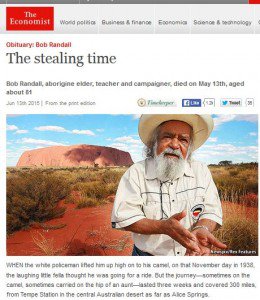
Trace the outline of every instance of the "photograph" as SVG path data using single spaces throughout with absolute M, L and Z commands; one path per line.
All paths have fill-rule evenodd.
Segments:
M 212 256 L 258 256 L 258 114 L 211 114 L 145 114 L 141 115 L 83 114 L 76 115 L 48 114 L 18 114 L 6 116 L 6 159 L 7 163 L 6 172 L 6 255 L 11 256 Z

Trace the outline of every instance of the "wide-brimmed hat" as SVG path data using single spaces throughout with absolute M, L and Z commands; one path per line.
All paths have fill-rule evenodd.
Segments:
M 159 114 L 161 115 L 155 114 L 145 114 L 140 117 L 139 124 L 139 135 L 143 143 L 144 143 L 147 147 L 154 131 L 158 126 L 164 122 L 173 120 L 182 121 L 190 125 L 193 129 L 193 150 L 197 149 L 202 145 L 203 145 L 210 135 L 214 127 L 214 123 L 212 117 L 206 114 L 201 115 L 197 114 Z

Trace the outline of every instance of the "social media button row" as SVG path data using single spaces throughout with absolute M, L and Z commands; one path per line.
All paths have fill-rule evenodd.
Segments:
M 241 106 L 253 107 L 254 105 L 254 99 L 252 98 L 247 98 L 244 100 L 240 98 L 222 98 L 221 97 L 220 102 L 216 102 L 216 98 L 204 98 L 203 100 L 201 99 L 182 99 L 182 107 L 203 107 L 201 106 L 208 107 L 212 107 L 219 106 L 218 103 L 220 104 L 221 107 L 243 107 Z
M 254 107 L 254 98 L 247 98 L 243 100 L 244 99 L 238 98 L 221 98 L 217 102 L 215 98 L 206 98 L 202 99 L 196 98 L 184 98 L 186 99 L 182 99 L 181 103 L 182 107 L 213 107 L 217 106 L 224 107 L 244 107 L 242 106 L 250 107 Z M 141 98 L 137 100 L 137 102 L 138 106 L 143 107 L 174 107 L 179 106 L 177 100 L 171 99 L 147 99 Z

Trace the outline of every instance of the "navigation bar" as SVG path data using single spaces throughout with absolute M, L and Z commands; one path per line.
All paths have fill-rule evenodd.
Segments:
M 83 5 L 43 5 L 19 6 L 24 9 L 25 20 L 24 23 L 35 24 L 40 18 L 29 10 L 35 8 L 54 7 L 54 28 L 50 33 L 119 34 L 260 34 L 260 5 L 203 5 L 149 5 L 138 5 L 93 5 L 89 6 Z M 7 26 L 10 22 L 6 13 L 6 9 L 14 9 L 18 6 L 8 6 L 2 8 L 2 17 L 0 21 L 0 33 L 6 33 Z M 21 28 L 19 32 L 13 27 L 8 26 L 8 32 L 13 31 L 19 33 L 25 33 Z M 17 24 L 23 22 L 20 15 L 19 20 L 12 19 L 11 24 Z M 31 32 L 36 30 L 27 25 L 26 30 Z M 41 32 L 40 26 L 37 32 Z

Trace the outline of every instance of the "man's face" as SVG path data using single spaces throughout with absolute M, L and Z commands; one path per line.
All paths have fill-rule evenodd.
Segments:
M 186 159 L 191 139 L 191 127 L 187 123 L 180 121 L 167 121 L 161 125 L 158 135 L 156 154 L 159 155 L 167 149 L 177 150 L 176 153 L 178 152 L 182 154 L 183 159 Z M 166 151 L 164 156 L 171 159 L 178 160 L 180 158 L 178 154 L 174 154 Z

